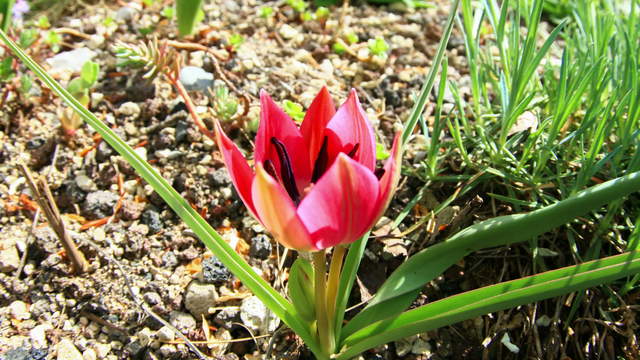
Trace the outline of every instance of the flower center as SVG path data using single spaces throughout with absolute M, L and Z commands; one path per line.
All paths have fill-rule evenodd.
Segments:
M 300 201 L 300 195 L 298 191 L 289 155 L 283 143 L 272 136 L 271 141 L 275 148 L 280 162 L 280 179 L 282 184 L 297 207 Z M 275 173 L 275 168 L 272 162 L 268 160 L 271 170 L 267 170 L 265 171 Z M 265 163 L 265 169 L 269 166 Z

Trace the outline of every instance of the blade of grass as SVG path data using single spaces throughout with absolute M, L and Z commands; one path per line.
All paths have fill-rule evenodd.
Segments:
M 185 199 L 180 196 L 159 173 L 91 112 L 83 106 L 45 71 L 42 67 L 25 54 L 4 32 L 0 31 L 0 38 L 24 64 L 28 67 L 53 91 L 58 95 L 95 130 L 102 135 L 103 139 L 125 158 L 143 179 L 147 181 L 180 218 L 196 233 L 199 238 L 224 264 L 232 272 L 268 307 L 293 330 L 300 335 L 313 352 L 317 354 L 323 354 L 315 339 L 311 335 L 291 304 L 256 273 L 188 203 Z
M 553 297 L 605 283 L 640 272 L 640 252 L 630 252 L 539 274 L 470 291 L 441 300 L 403 313 L 391 319 L 377 322 L 359 330 L 345 340 L 343 349 L 334 359 L 345 360 L 376 346 L 405 337 L 435 329 L 478 316 Z
M 405 262 L 390 275 L 364 310 L 353 318 L 343 329 L 343 339 L 375 321 L 395 315 L 402 311 L 399 307 L 392 308 L 386 304 L 398 297 L 408 299 L 406 294 L 413 293 L 466 255 L 479 249 L 505 245 L 528 240 L 565 223 L 569 222 L 576 217 L 629 194 L 640 190 L 640 171 L 600 184 L 579 193 L 572 197 L 541 209 L 528 213 L 496 217 L 468 227 L 445 241 L 425 249 L 414 255 Z M 404 309 L 411 304 L 412 298 L 406 302 Z

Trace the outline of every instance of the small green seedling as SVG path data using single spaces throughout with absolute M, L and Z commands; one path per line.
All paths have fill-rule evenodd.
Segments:
M 37 29 L 32 28 L 28 28 L 21 31 L 19 37 L 19 45 L 23 48 L 27 48 L 31 46 L 36 40 L 37 38 L 39 33 Z
M 347 48 L 343 42 L 335 42 L 332 46 L 332 48 L 333 52 L 339 55 L 340 55 L 344 54 L 347 50 Z
M 58 52 L 60 49 L 60 45 L 62 41 L 62 39 L 60 35 L 55 31 L 51 30 L 46 33 L 46 35 L 44 41 L 51 49 L 54 52 Z
M 245 38 L 240 34 L 235 33 L 231 35 L 228 40 L 229 44 L 229 45 L 233 51 L 237 51 L 241 45 L 245 42 Z
M 319 21 L 326 21 L 328 18 L 330 14 L 330 10 L 326 7 L 321 6 L 317 8 L 315 14 L 315 18 Z
M 292 119 L 298 123 L 301 123 L 304 118 L 305 114 L 302 105 L 298 104 L 289 100 L 284 100 L 283 105 L 283 109 Z
M 238 109 L 238 102 L 235 96 L 231 95 L 227 87 L 223 85 L 219 85 L 215 89 L 214 95 L 215 97 L 213 101 L 214 109 L 219 120 L 223 122 L 228 122 L 232 120 Z
M 265 6 L 260 8 L 260 17 L 261 17 L 266 19 L 271 17 L 272 16 L 274 11 L 272 7 L 269 6 Z
M 376 143 L 376 159 L 379 160 L 386 160 L 390 155 L 390 153 L 386 150 L 385 146 L 380 143 Z
M 351 32 L 345 35 L 345 37 L 346 41 L 351 45 L 356 44 L 359 40 L 359 39 L 358 35 L 354 32 Z
M 304 0 L 287 0 L 286 3 L 295 11 L 299 13 L 304 13 L 306 10 L 308 5 L 307 4 Z
M 161 15 L 166 18 L 169 19 L 173 19 L 175 15 L 175 8 L 171 6 L 167 6 L 161 11 Z
M 386 42 L 382 37 L 379 36 L 374 39 L 370 39 L 368 42 L 368 48 L 371 54 L 378 57 L 385 58 L 387 57 L 387 53 L 389 49 L 389 45 Z
M 13 63 L 13 58 L 9 56 L 6 57 L 0 61 L 0 82 L 7 82 L 11 80 L 15 75 L 15 71 L 14 73 L 12 65 Z
M 84 107 L 88 107 L 90 100 L 89 91 L 97 83 L 99 72 L 99 65 L 91 60 L 84 63 L 79 77 L 74 78 L 67 84 L 67 89 Z M 61 122 L 64 133 L 69 136 L 73 135 L 82 123 L 82 119 L 74 112 L 69 109 L 66 109 L 70 111 L 63 111 L 60 117 Z
M 45 15 L 41 15 L 38 19 L 36 23 L 37 27 L 41 28 L 42 29 L 48 29 L 52 26 L 51 25 L 47 16 Z

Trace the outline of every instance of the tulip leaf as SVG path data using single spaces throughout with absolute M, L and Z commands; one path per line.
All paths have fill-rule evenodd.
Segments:
M 313 273 L 314 273 L 311 263 L 299 256 L 290 268 L 288 286 L 289 296 L 293 305 L 304 320 L 311 322 L 315 320 L 314 283 Z
M 396 315 L 409 306 L 417 293 L 423 286 L 469 253 L 480 249 L 506 245 L 528 240 L 569 222 L 576 217 L 590 211 L 598 209 L 605 204 L 640 190 L 640 172 L 636 172 L 608 181 L 585 190 L 569 198 L 546 207 L 529 213 L 511 215 L 492 218 L 466 228 L 445 241 L 427 248 L 412 256 L 392 273 L 383 284 L 365 309 L 353 318 L 343 329 L 343 339 L 376 321 Z
M 192 34 L 194 30 L 196 23 L 201 19 L 198 19 L 199 15 L 201 11 L 202 0 L 176 0 L 176 15 L 178 23 L 178 27 L 180 36 L 187 36 Z
M 376 322 L 358 330 L 344 340 L 342 351 L 334 359 L 345 360 L 376 346 L 416 334 L 428 331 L 486 314 L 561 295 L 605 283 L 640 272 L 640 252 L 632 251 L 626 253 L 538 274 L 469 291 L 434 302 L 403 313 L 392 318 Z
M 232 272 L 271 310 L 302 338 L 309 348 L 318 356 L 326 356 L 293 306 L 250 267 L 234 250 L 169 184 L 151 165 L 144 160 L 128 145 L 120 138 L 104 123 L 85 107 L 57 82 L 38 64 L 21 50 L 4 32 L 0 31 L 0 38 L 22 62 L 34 72 L 41 80 L 45 84 L 58 95 L 101 136 L 115 150 L 128 162 L 147 183 L 151 185 L 154 189 L 171 208 L 196 234 L 209 250 L 216 255 L 225 266 Z

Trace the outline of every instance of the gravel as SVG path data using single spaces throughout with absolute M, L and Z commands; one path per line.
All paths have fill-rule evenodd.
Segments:
M 85 215 L 91 219 L 99 219 L 104 218 L 113 214 L 114 208 L 119 198 L 118 195 L 109 191 L 96 191 L 88 194 L 83 204 L 83 210 Z
M 185 307 L 196 319 L 200 319 L 202 315 L 208 315 L 208 309 L 215 306 L 218 295 L 217 290 L 215 285 L 202 283 L 197 280 L 193 280 L 187 287 L 185 293 Z
M 212 256 L 202 261 L 201 281 L 205 283 L 214 284 L 222 284 L 226 282 L 231 278 L 232 274 L 222 262 L 215 256 Z
M 141 219 L 142 223 L 148 225 L 150 234 L 154 234 L 159 232 L 163 229 L 164 225 L 161 219 L 160 215 L 157 210 L 151 209 L 146 209 L 142 214 Z
M 263 234 L 259 234 L 251 239 L 250 252 L 250 257 L 257 259 L 264 260 L 268 259 L 271 254 L 272 250 L 272 246 L 269 237 Z

